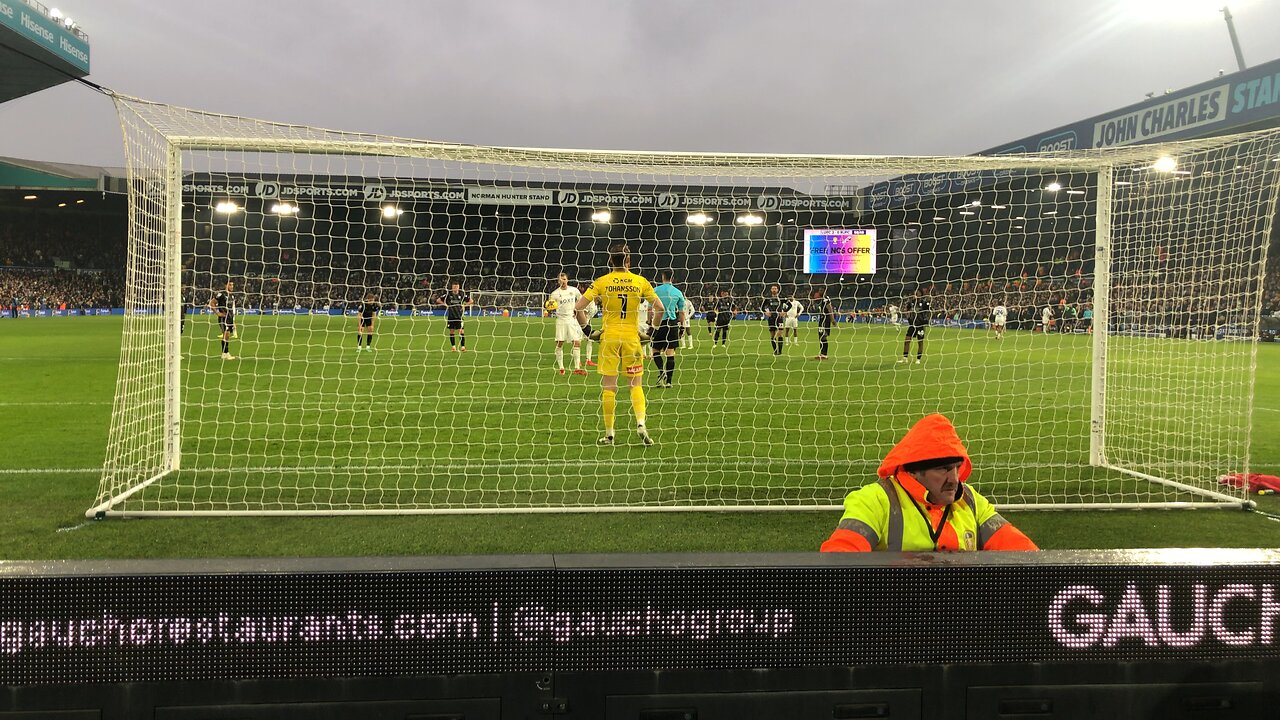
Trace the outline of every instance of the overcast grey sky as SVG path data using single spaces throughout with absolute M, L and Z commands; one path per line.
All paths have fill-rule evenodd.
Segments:
M 91 80 L 121 92 L 157 101 L 249 117 L 422 139 L 497 145 L 651 150 L 890 154 L 966 154 L 1140 101 L 1146 92 L 1185 87 L 1237 68 L 1218 0 L 791 0 L 486 0 L 277 1 L 259 0 L 44 0 L 76 19 L 91 38 Z M 120 134 L 110 101 L 76 83 L 0 104 L 0 155 L 83 164 L 123 165 Z M 1247 63 L 1256 64 L 1280 57 L 1280 0 L 1229 0 Z

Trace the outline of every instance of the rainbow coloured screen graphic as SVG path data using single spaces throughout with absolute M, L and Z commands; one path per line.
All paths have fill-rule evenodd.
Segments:
M 876 229 L 804 229 L 804 272 L 808 274 L 874 274 L 876 270 Z

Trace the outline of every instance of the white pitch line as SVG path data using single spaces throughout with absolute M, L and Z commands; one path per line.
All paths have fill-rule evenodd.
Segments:
M 55 532 L 61 533 L 66 532 L 70 532 L 75 531 L 84 527 L 92 523 L 90 521 L 86 521 L 74 526 L 58 528 Z
M 112 401 L 42 401 L 40 402 L 0 402 L 0 406 L 6 407 L 23 406 L 62 406 L 73 405 L 77 406 L 94 405 L 111 405 Z
M 1259 406 L 1255 405 L 1254 408 L 1256 410 L 1261 410 L 1280 413 L 1280 409 Z
M 90 473 L 96 474 L 102 472 L 102 468 L 28 468 L 24 469 L 2 468 L 0 474 L 11 475 L 40 474 L 67 474 Z

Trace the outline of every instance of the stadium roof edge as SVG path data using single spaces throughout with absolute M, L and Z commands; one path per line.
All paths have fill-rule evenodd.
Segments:
M 1280 59 L 1274 59 L 1237 72 L 1221 75 L 1193 85 L 1101 113 L 1064 125 L 978 151 L 976 155 L 1085 149 L 1209 137 L 1280 126 Z M 1131 123 L 1137 132 L 1131 135 L 1123 128 L 1110 127 L 1117 121 L 1157 110 L 1171 104 L 1183 104 L 1187 111 L 1181 117 L 1169 112 L 1170 117 L 1149 132 L 1138 122 Z M 1269 91 L 1258 92 L 1264 84 Z
M 0 157 L 0 188 L 13 188 L 83 190 L 107 190 L 109 185 L 108 178 L 125 178 L 127 174 L 124 168 L 35 161 L 8 157 Z

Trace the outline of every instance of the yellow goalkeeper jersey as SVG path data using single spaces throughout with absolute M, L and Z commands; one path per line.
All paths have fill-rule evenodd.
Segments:
M 638 340 L 639 334 L 637 323 L 642 300 L 655 301 L 658 297 L 650 283 L 640 275 L 624 270 L 618 270 L 597 278 L 582 296 L 599 304 L 603 317 L 603 337 Z

